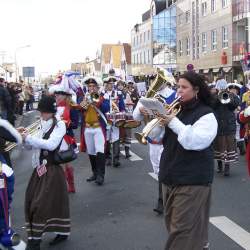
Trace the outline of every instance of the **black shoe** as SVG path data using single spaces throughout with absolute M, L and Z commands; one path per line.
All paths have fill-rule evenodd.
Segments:
M 52 246 L 55 245 L 56 245 L 68 239 L 68 236 L 66 235 L 58 235 L 48 244 Z
M 158 215 L 162 215 L 164 210 L 163 204 L 162 200 L 158 200 L 156 208 L 153 209 L 154 212 L 158 213 Z
M 230 169 L 229 165 L 225 165 L 224 172 L 224 176 L 228 177 L 229 175 L 230 177 Z
M 96 179 L 96 175 L 95 177 L 94 175 L 90 177 L 85 181 L 90 182 L 97 180 Z
M 121 165 L 119 161 L 120 160 L 115 159 L 113 163 L 113 167 L 117 168 L 118 167 Z
M 130 148 L 125 146 L 125 158 L 127 159 L 131 157 L 130 151 L 129 153 Z
M 25 249 L 26 250 L 40 250 L 40 245 L 41 241 L 39 240 L 28 240 L 27 245 Z
M 223 171 L 223 166 L 222 161 L 219 161 L 218 159 L 217 163 L 218 163 L 217 169 L 217 173 L 222 173 Z
M 97 176 L 95 183 L 100 186 L 103 185 L 104 181 L 104 177 L 103 177 L 99 175 L 100 176 Z

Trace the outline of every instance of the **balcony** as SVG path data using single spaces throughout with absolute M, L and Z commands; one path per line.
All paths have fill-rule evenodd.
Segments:
M 235 22 L 243 19 L 246 18 L 250 17 L 250 0 L 234 0 L 232 5 L 233 21 Z

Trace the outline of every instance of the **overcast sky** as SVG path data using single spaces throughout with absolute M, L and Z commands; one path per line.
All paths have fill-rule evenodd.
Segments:
M 149 9 L 151 0 L 0 0 L 0 7 L 1 11 L 0 18 L 0 51 L 7 51 L 8 55 L 5 57 L 5 61 L 14 61 L 15 52 L 18 47 L 27 45 L 31 45 L 31 48 L 19 49 L 16 54 L 17 56 L 17 61 L 20 66 L 36 66 L 38 72 L 55 72 L 69 68 L 71 62 L 79 62 L 84 60 L 86 56 L 93 58 L 97 50 L 101 48 L 102 43 L 130 42 L 130 32 L 135 23 L 141 22 L 141 14 Z M 0 58 L 0 63 L 2 63 L 2 58 Z

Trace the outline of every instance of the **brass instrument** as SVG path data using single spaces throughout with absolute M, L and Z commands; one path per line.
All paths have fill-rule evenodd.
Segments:
M 218 98 L 222 105 L 223 104 L 229 104 L 232 100 L 232 93 L 227 90 L 222 90 L 224 91 L 220 91 L 218 95 Z
M 98 103 L 100 100 L 100 95 L 97 93 L 87 93 L 85 96 L 84 102 L 83 100 L 80 104 L 80 105 L 82 108 L 86 110 L 89 106 L 90 105 L 95 104 L 93 103 Z
M 33 135 L 38 131 L 38 127 L 40 126 L 40 120 L 37 120 L 37 121 L 33 123 L 27 127 L 26 126 L 25 130 L 28 134 Z M 18 144 L 13 142 L 9 142 L 4 146 L 6 146 L 4 150 L 6 152 L 8 152 L 15 148 L 17 145 Z
M 139 143 L 146 145 L 147 143 L 147 139 L 152 130 L 156 128 L 157 126 L 161 126 L 158 124 L 164 119 L 162 118 L 155 118 L 146 125 L 142 132 L 143 133 L 136 133 L 134 134 L 136 139 L 140 142 Z M 170 105 L 164 105 L 165 108 L 167 112 L 172 114 L 176 115 L 181 111 L 180 98 L 182 97 L 178 97 L 177 99 L 173 101 Z M 160 134 L 163 128 L 162 129 L 158 129 L 158 131 Z

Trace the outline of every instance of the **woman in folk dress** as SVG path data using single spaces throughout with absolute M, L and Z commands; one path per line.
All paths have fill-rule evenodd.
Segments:
M 40 245 L 43 233 L 48 232 L 55 232 L 57 235 L 53 241 L 49 244 L 54 245 L 66 239 L 70 233 L 70 225 L 69 202 L 66 182 L 65 180 L 63 168 L 61 166 L 54 163 L 54 155 L 56 150 L 58 149 L 62 151 L 67 149 L 67 144 L 62 140 L 66 133 L 66 127 L 64 122 L 55 118 L 56 110 L 56 100 L 52 97 L 46 96 L 41 99 L 38 105 L 38 109 L 41 113 L 41 125 L 36 136 L 28 135 L 25 130 L 22 134 L 23 139 L 26 145 L 31 147 L 35 150 L 32 158 L 32 162 L 34 169 L 27 188 L 25 198 L 25 208 L 26 228 L 28 236 L 28 241 L 27 250 L 40 250 Z

